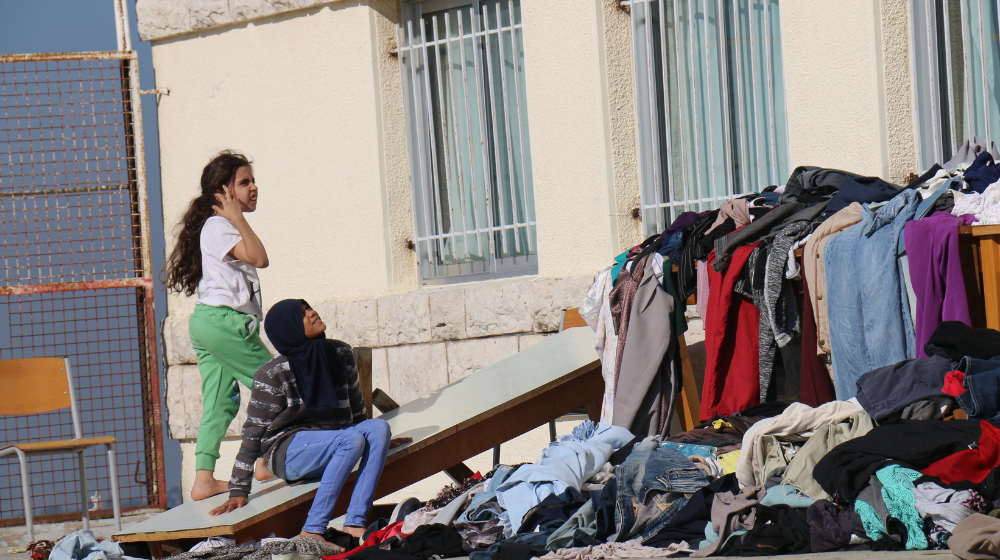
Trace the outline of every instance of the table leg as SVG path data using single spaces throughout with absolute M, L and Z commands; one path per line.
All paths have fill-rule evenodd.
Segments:
M 988 328 L 1000 330 L 1000 235 L 988 235 L 980 238 L 980 253 L 983 281 L 983 294 L 986 318 L 986 324 Z
M 678 416 L 683 431 L 691 430 L 697 425 L 700 414 L 700 399 L 696 382 L 691 364 L 685 337 L 681 334 L 678 338 L 678 351 L 680 356 L 682 373 L 682 389 L 677 395 Z

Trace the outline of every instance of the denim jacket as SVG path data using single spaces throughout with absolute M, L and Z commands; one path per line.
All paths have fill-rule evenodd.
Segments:
M 862 210 L 862 220 L 829 239 L 824 252 L 834 381 L 837 400 L 848 400 L 856 394 L 856 379 L 868 371 L 915 357 L 914 329 L 898 253 L 899 240 L 905 224 L 914 217 L 920 198 L 914 190 L 906 189 L 881 206 L 865 205 Z

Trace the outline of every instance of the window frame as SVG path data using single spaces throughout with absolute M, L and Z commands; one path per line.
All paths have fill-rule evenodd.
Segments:
M 992 96 L 989 88 L 986 42 L 981 40 L 986 30 L 982 21 L 988 21 L 992 32 L 1000 28 L 1000 2 L 992 1 L 994 17 L 984 18 L 983 0 L 976 0 L 978 15 L 967 13 L 964 0 L 957 0 L 958 6 L 948 0 L 908 0 L 911 93 L 917 168 L 921 173 L 936 164 L 943 164 L 952 158 L 959 145 L 973 137 L 981 137 L 995 142 L 994 134 L 1000 133 L 1000 107 L 997 102 L 999 73 L 994 75 Z M 1000 51 L 993 42 L 993 71 L 997 72 L 996 61 L 1000 61 Z M 977 85 L 969 80 L 976 81 L 975 73 L 976 65 L 982 72 Z M 985 116 L 981 130 L 975 130 L 981 116 Z M 966 25 L 972 19 L 978 19 L 979 25 Z M 954 50 L 960 48 L 956 62 Z M 973 43 L 978 35 L 978 49 Z M 933 11 L 933 19 L 927 16 Z
M 790 172 L 787 109 L 784 93 L 783 62 L 776 0 L 737 0 L 736 4 L 720 0 L 629 0 L 640 198 L 640 212 L 644 236 L 663 231 L 680 212 L 711 210 L 732 197 L 783 183 Z M 708 21 L 718 20 L 718 13 L 726 15 L 712 33 Z M 659 17 L 669 1 L 671 18 Z M 763 39 L 755 41 L 754 30 L 760 30 Z M 777 45 L 772 30 L 779 34 Z M 702 124 L 706 113 L 709 126 Z M 767 86 L 757 85 L 759 77 Z
M 502 53 L 505 37 L 510 37 L 511 57 L 523 67 L 523 45 L 517 52 L 522 25 L 519 15 L 514 17 L 514 0 L 498 0 L 497 18 L 501 1 L 508 10 L 506 26 L 501 18 L 492 26 L 488 13 L 485 32 L 483 26 L 484 8 L 491 0 L 405 0 L 402 4 L 402 22 L 397 28 L 397 50 L 399 54 L 414 223 L 414 243 L 421 285 L 437 285 L 538 274 L 537 241 L 528 139 L 525 79 L 514 70 L 516 84 L 511 84 L 504 71 L 500 79 L 493 78 L 488 45 L 498 42 Z M 448 123 L 444 132 L 434 108 L 447 98 L 454 108 L 457 89 L 476 109 L 477 119 L 467 112 L 464 121 L 469 142 L 468 182 L 463 179 L 457 187 L 465 197 L 482 198 L 485 224 L 477 224 L 480 208 L 470 209 L 471 220 L 467 219 L 465 198 L 461 202 L 461 225 L 456 222 L 451 198 L 445 210 L 443 199 L 451 196 L 452 182 L 462 177 L 452 177 L 452 168 L 443 169 L 438 152 L 446 159 L 450 151 L 441 138 L 453 133 Z M 461 30 L 461 37 L 442 37 L 444 23 L 431 37 L 425 37 L 424 16 L 458 8 L 472 10 L 473 30 Z M 473 84 L 450 85 L 451 93 L 442 93 L 441 61 L 446 55 L 450 66 L 452 53 L 444 54 L 438 51 L 460 49 L 451 43 L 461 43 L 461 48 L 472 48 L 473 72 L 467 71 L 468 59 L 459 60 L 463 80 Z M 458 261 L 456 237 L 463 237 L 467 262 L 437 263 L 439 254 L 449 253 L 446 239 L 451 238 L 451 252 Z M 518 183 L 511 149 L 520 151 L 521 179 Z M 517 115 L 510 114 L 507 96 L 517 98 Z M 504 105 L 492 99 L 499 82 L 506 80 L 500 87 Z M 509 120 L 516 120 L 518 142 L 513 141 Z M 498 150 L 507 149 L 506 167 L 501 165 Z M 473 149 L 473 134 L 479 137 L 481 150 Z M 504 142 L 499 142 L 496 128 L 502 124 Z M 455 141 L 463 137 L 453 122 Z M 513 213 L 512 224 L 505 217 L 505 209 Z M 509 255 L 510 243 L 516 246 L 517 254 Z M 449 228 L 440 219 L 447 212 Z M 494 124 L 499 114 L 505 123 Z M 461 159 L 460 149 L 451 157 Z M 508 59 L 493 61 L 503 65 Z M 463 168 L 464 160 L 454 164 Z M 473 187 L 465 192 L 467 182 Z M 469 260 L 471 255 L 482 260 Z

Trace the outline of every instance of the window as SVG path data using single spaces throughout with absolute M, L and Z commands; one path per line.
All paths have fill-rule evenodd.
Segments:
M 429 0 L 403 3 L 403 24 L 397 31 L 402 76 L 408 150 L 415 225 L 415 242 L 422 281 L 426 284 L 537 273 L 536 234 L 527 121 L 524 63 L 519 0 Z
M 778 0 L 699 1 L 695 0 L 630 0 L 642 220 L 646 235 L 662 231 L 681 211 L 710 209 L 735 195 L 757 191 L 786 180 L 789 171 Z
M 910 51 L 918 167 L 923 171 L 938 163 L 944 163 L 952 157 L 954 148 L 975 136 L 994 141 L 1000 132 L 1000 46 L 997 39 L 1000 14 L 997 0 L 910 0 Z

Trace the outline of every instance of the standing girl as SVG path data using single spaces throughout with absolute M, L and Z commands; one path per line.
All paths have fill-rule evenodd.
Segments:
M 183 218 L 176 244 L 166 264 L 167 289 L 191 295 L 197 290 L 198 300 L 189 322 L 191 340 L 196 353 L 201 376 L 204 408 L 196 445 L 196 477 L 191 496 L 195 501 L 228 491 L 228 482 L 215 479 L 214 470 L 223 436 L 239 409 L 239 382 L 250 388 L 256 368 L 273 358 L 258 334 L 263 316 L 257 268 L 268 267 L 268 258 L 263 245 L 242 214 L 256 210 L 258 190 L 250 161 L 244 155 L 231 151 L 223 151 L 213 158 L 203 170 L 201 180 L 201 194 L 191 202 Z

